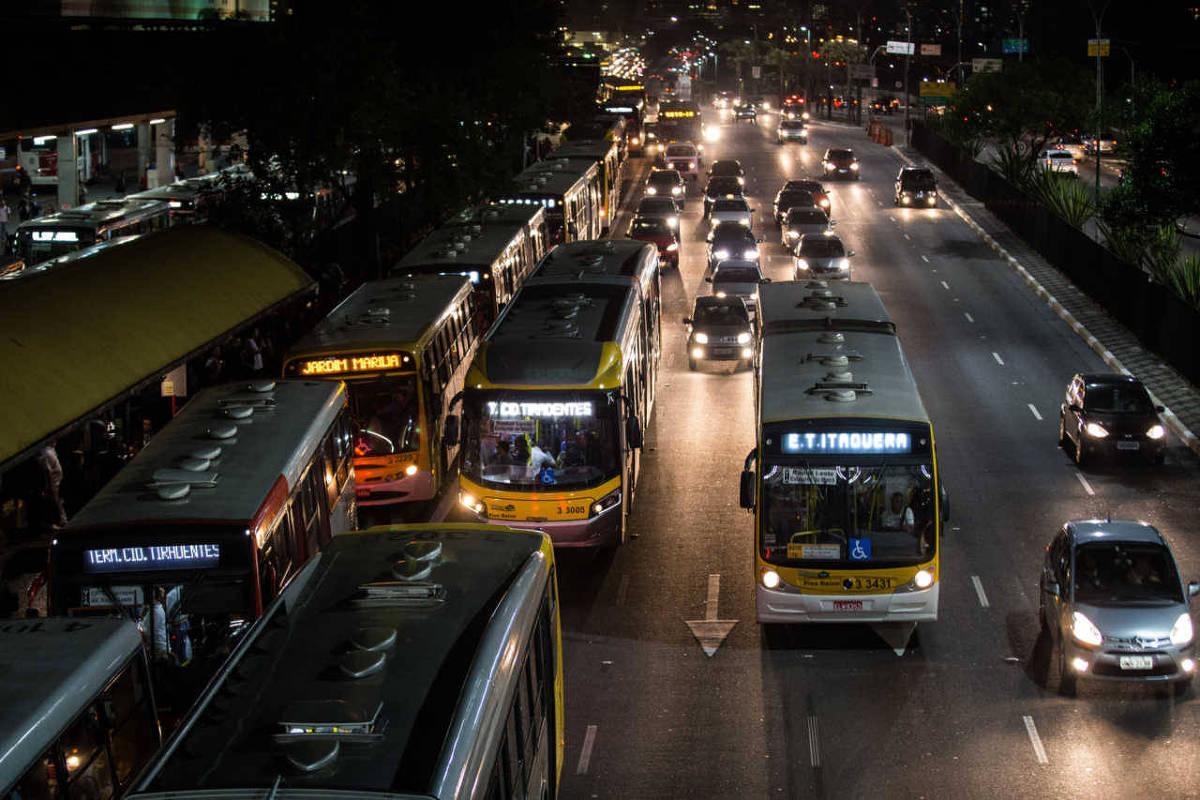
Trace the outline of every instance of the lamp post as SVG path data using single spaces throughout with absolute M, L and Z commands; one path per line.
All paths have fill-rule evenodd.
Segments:
M 1088 4 L 1095 23 L 1096 37 L 1096 129 L 1093 133 L 1093 143 L 1095 151 L 1095 198 L 1099 203 L 1100 181 L 1100 137 L 1103 132 L 1102 117 L 1102 102 L 1103 98 L 1102 79 L 1102 56 L 1101 37 L 1102 21 L 1110 0 L 1104 0 L 1098 12 L 1090 0 Z
M 912 25 L 912 17 L 911 12 L 906 7 L 905 12 L 908 20 L 908 24 L 906 30 L 906 45 L 904 75 L 904 91 L 905 113 L 904 119 L 905 139 L 905 143 L 906 147 L 911 145 L 911 134 L 909 124 L 910 108 L 909 85 L 908 87 L 910 53 L 913 48 L 911 31 Z

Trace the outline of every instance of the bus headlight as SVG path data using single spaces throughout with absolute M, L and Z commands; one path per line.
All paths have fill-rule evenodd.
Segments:
M 850 263 L 848 258 L 843 258 L 838 261 L 838 270 L 848 270 L 850 267 Z
M 418 468 L 415 464 L 411 464 L 406 467 L 404 471 L 406 476 L 410 477 L 414 475 L 418 472 Z
M 929 588 L 932 584 L 934 579 L 933 574 L 930 570 L 922 569 L 916 573 L 913 580 L 918 589 L 924 589 Z
M 911 197 L 906 193 L 902 194 L 900 199 L 902 204 L 909 204 L 911 201 Z
M 667 219 L 667 223 L 669 227 L 674 228 L 678 227 L 678 223 L 679 221 L 677 216 L 668 216 Z
M 1165 428 L 1160 424 L 1155 424 L 1146 433 L 1147 437 L 1154 440 L 1162 439 L 1165 435 Z
M 1085 428 L 1085 432 L 1090 436 L 1096 438 L 1104 438 L 1109 435 L 1107 430 L 1100 424 L 1093 422 L 1088 422 Z
M 478 515 L 485 516 L 485 507 L 482 501 L 481 501 L 468 492 L 459 491 L 459 502 L 461 506 Z
M 682 188 L 678 186 L 674 186 L 673 188 L 672 186 L 672 194 L 677 195 L 681 193 L 682 192 Z
M 699 344 L 708 344 L 708 337 L 706 333 L 702 332 L 698 332 L 694 334 L 694 341 Z
M 747 347 L 742 349 L 742 358 L 753 358 L 754 353 L 752 348 Z
M 729 258 L 730 254 L 729 250 L 725 248 L 714 250 L 713 254 L 714 258 L 718 260 L 724 260 Z
M 691 357 L 694 359 L 700 359 L 704 357 L 704 347 L 694 347 L 691 352 Z
M 797 270 L 803 271 L 807 271 L 809 269 L 809 265 L 806 259 L 802 258 L 798 258 L 795 262 L 795 266 Z
M 744 226 L 750 227 L 751 223 L 751 217 L 743 217 L 738 221 Z
M 763 568 L 761 575 L 761 580 L 764 587 L 768 589 L 775 589 L 780 585 L 781 581 L 779 573 L 773 569 L 769 568 Z
M 590 510 L 593 517 L 598 516 L 615 507 L 620 503 L 621 497 L 621 492 L 618 488 L 592 505 Z
M 1103 636 L 1097 627 L 1081 612 L 1076 611 L 1072 613 L 1071 631 L 1073 638 L 1081 644 L 1092 646 L 1100 646 L 1103 641 Z
M 749 248 L 744 251 L 742 258 L 746 260 L 751 260 L 755 259 L 759 256 L 759 252 L 757 248 Z
M 689 162 L 688 164 L 688 168 L 689 170 L 693 170 L 697 167 L 696 166 L 695 162 Z
M 751 338 L 751 334 L 747 331 L 742 331 L 744 332 L 739 333 L 737 339 L 737 343 L 744 345 L 750 342 Z

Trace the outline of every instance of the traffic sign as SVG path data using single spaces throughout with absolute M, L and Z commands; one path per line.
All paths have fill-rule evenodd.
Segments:
M 973 58 L 971 63 L 973 72 L 1000 72 L 1002 68 L 1003 63 L 1002 59 L 996 58 Z
M 921 97 L 928 97 L 949 98 L 955 93 L 955 84 L 945 82 L 927 81 L 921 81 L 919 93 Z
M 921 44 L 920 49 L 920 54 L 923 56 L 942 56 L 942 48 L 940 44 Z
M 871 80 L 874 76 L 874 67 L 870 64 L 847 64 L 848 80 Z
M 1100 57 L 1108 57 L 1110 54 L 1110 39 L 1089 39 L 1087 54 L 1090 57 L 1096 57 L 1097 53 L 1097 43 L 1099 43 Z
M 1002 41 L 1002 52 L 1006 54 L 1029 53 L 1029 44 L 1028 39 L 1018 38 L 1004 38 Z
M 886 52 L 890 54 L 899 54 L 912 55 L 914 52 L 914 43 L 902 41 L 886 41 Z

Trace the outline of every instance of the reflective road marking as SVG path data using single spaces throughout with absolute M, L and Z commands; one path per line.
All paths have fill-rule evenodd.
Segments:
M 1005 363 L 999 354 L 994 351 L 992 354 L 995 360 L 999 365 L 1004 366 Z
M 1088 495 L 1095 495 L 1094 489 L 1092 488 L 1090 484 L 1082 474 L 1076 471 L 1075 475 Z
M 974 586 L 981 607 L 985 608 L 989 608 L 989 602 L 981 582 L 979 576 L 971 576 L 971 580 Z
M 577 767 L 577 774 L 586 774 L 588 770 L 597 730 L 597 725 L 587 725 L 585 736 Z
M 969 313 L 964 312 L 964 316 L 967 320 L 968 322 L 973 323 L 975 322 L 973 316 Z
M 1033 415 L 1037 420 L 1041 421 L 1043 418 L 1037 409 L 1033 404 L 1027 404 Z
M 820 766 L 820 755 L 818 735 L 819 730 L 818 725 L 818 720 L 816 715 L 809 715 L 807 722 L 811 765 L 815 768 Z
M 1024 714 L 1023 719 L 1025 727 L 1032 745 L 1037 763 L 1042 764 L 1048 764 L 1048 758 L 1032 717 Z

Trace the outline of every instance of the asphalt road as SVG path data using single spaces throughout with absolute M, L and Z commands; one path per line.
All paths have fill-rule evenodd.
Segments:
M 775 280 L 790 278 L 790 266 L 768 213 L 775 191 L 787 177 L 816 176 L 825 146 L 853 145 L 862 161 L 862 182 L 831 184 L 837 231 L 856 252 L 853 277 L 874 283 L 896 321 L 934 427 L 952 514 L 943 546 L 941 619 L 921 625 L 901 656 L 867 626 L 803 626 L 766 639 L 754 620 L 751 516 L 737 507 L 738 473 L 754 438 L 750 372 L 687 371 L 683 325 L 695 294 L 705 292 L 700 196 L 693 194 L 684 217 L 681 269 L 664 273 L 664 350 L 659 396 L 631 516 L 635 540 L 613 553 L 559 552 L 559 578 L 566 648 L 567 750 L 560 798 L 915 797 L 1200 797 L 1200 722 L 1195 690 L 1181 699 L 1143 687 L 1082 685 L 1078 699 L 1058 697 L 1036 621 L 1036 587 L 1044 546 L 1063 520 L 1109 514 L 1152 521 L 1171 539 L 1185 579 L 1200 577 L 1200 546 L 1191 535 L 1200 519 L 1197 458 L 1173 440 L 1164 467 L 1107 464 L 1080 471 L 1056 445 L 1058 406 L 1068 379 L 1078 370 L 1105 371 L 1102 362 L 948 209 L 895 209 L 890 194 L 900 157 L 849 126 L 815 122 L 809 146 L 774 144 L 773 114 L 755 124 L 725 125 L 705 158 L 739 158 L 745 167 L 767 274 Z M 705 657 L 685 621 L 702 619 L 715 587 L 718 618 L 738 622 L 713 658 Z

